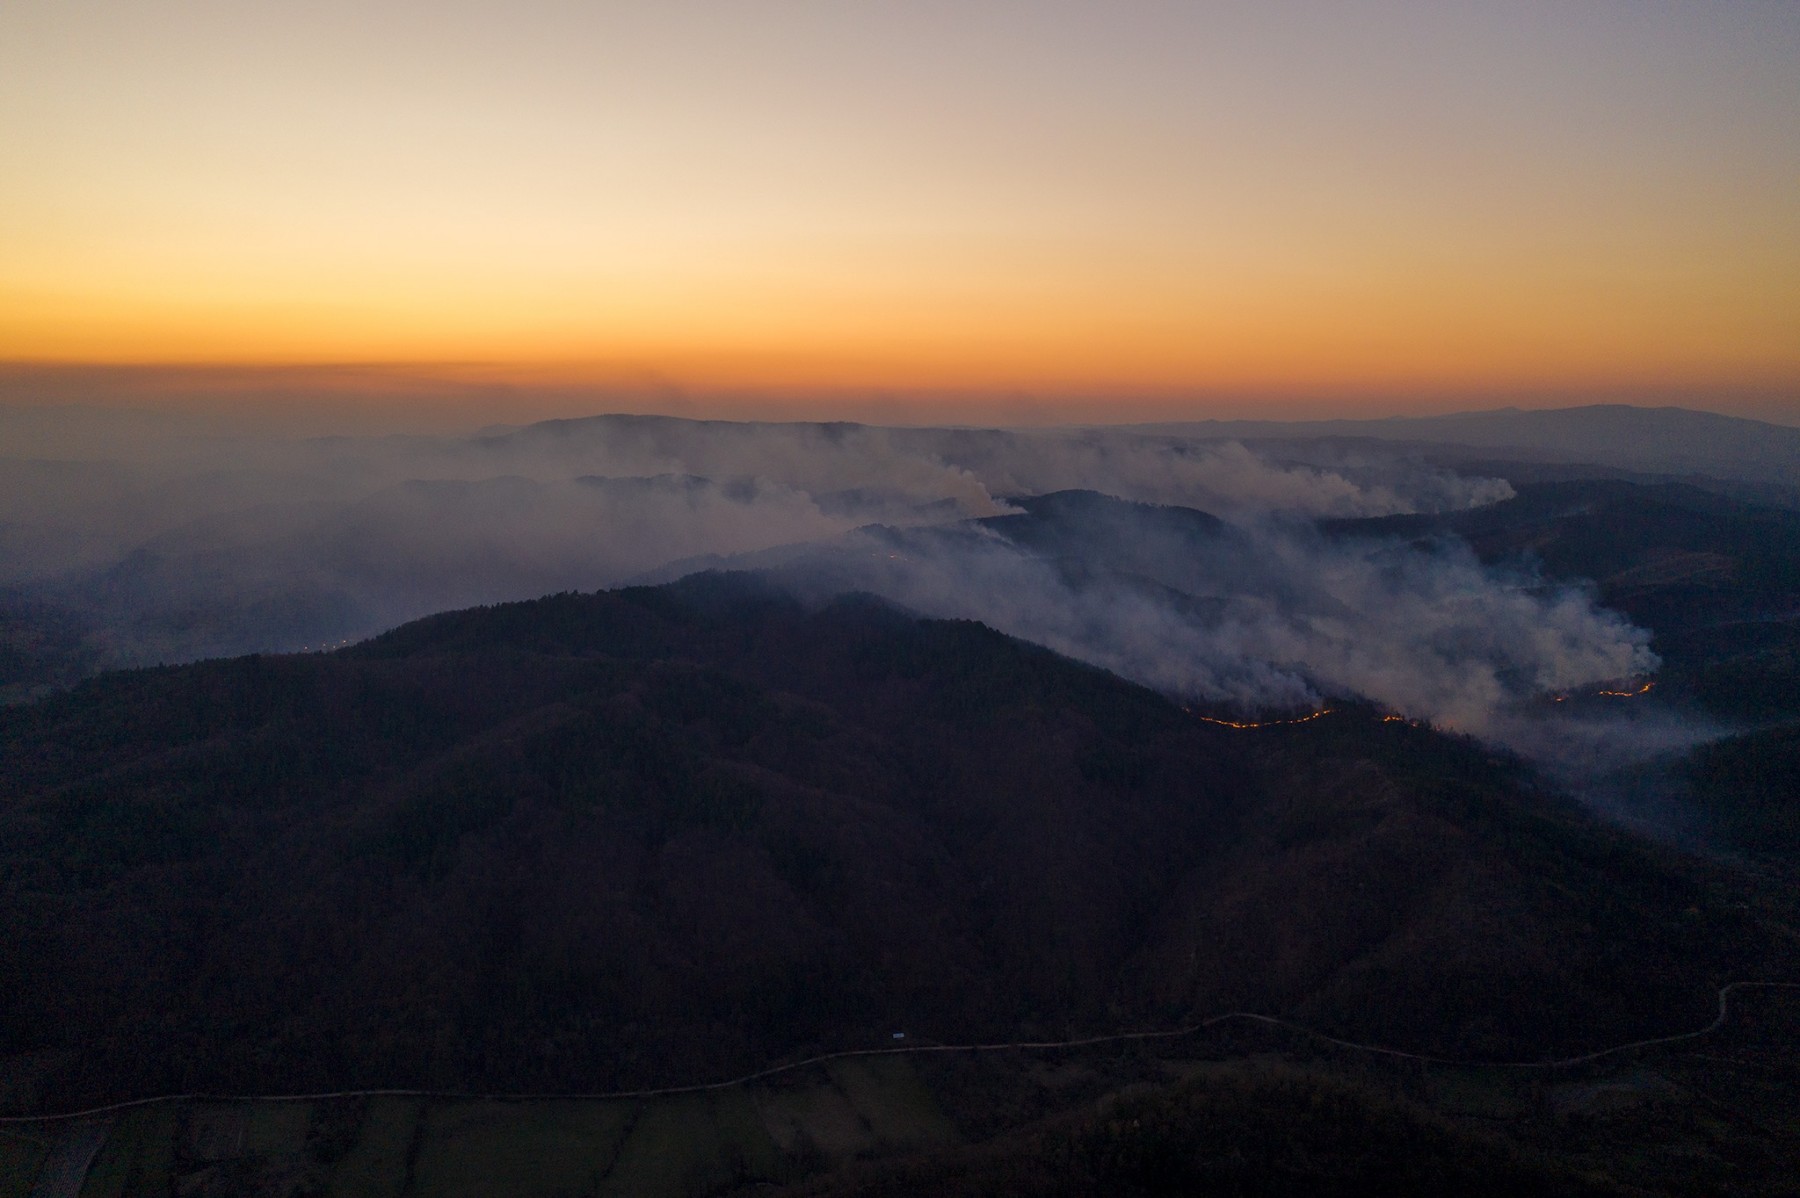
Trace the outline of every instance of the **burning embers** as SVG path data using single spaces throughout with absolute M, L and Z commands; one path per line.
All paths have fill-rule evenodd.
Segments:
M 1591 697 L 1600 698 L 1636 698 L 1648 693 L 1655 687 L 1656 683 L 1652 680 L 1644 682 L 1634 689 L 1617 690 L 1613 689 L 1603 689 L 1593 692 Z M 1579 698 L 1585 696 L 1572 696 L 1565 693 L 1550 696 L 1551 701 L 1557 703 L 1567 702 L 1573 697 Z
M 1256 721 L 1228 719 L 1203 715 L 1188 707 L 1182 708 L 1200 721 L 1217 726 L 1238 730 L 1249 730 L 1305 724 L 1332 714 L 1338 709 L 1325 708 L 1295 717 Z M 1555 704 L 1567 702 L 1572 698 L 1636 698 L 1650 693 L 1657 684 L 1652 680 L 1646 681 L 1632 689 L 1603 689 L 1583 695 L 1555 694 L 1546 697 Z M 1388 713 L 1381 716 L 1381 723 L 1402 723 L 1412 727 L 1430 726 L 1429 722 L 1397 713 Z
M 1331 714 L 1336 709 L 1326 708 L 1296 718 L 1262 721 L 1235 721 L 1201 715 L 1188 708 L 1189 713 L 1204 722 L 1234 729 L 1251 729 L 1308 723 Z

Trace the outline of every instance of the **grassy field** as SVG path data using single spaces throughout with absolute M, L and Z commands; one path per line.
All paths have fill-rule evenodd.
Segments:
M 625 1198 L 683 1198 L 722 1189 L 735 1179 L 708 1097 L 701 1095 L 684 1095 L 650 1101 L 643 1106 L 620 1152 L 618 1161 L 599 1189 L 600 1194 Z
M 28 1126 L 12 1128 L 0 1128 L 0 1198 L 28 1198 L 34 1188 L 39 1170 L 50 1149 L 48 1129 Z
M 703 1198 L 744 1184 L 797 1178 L 819 1168 L 881 1153 L 955 1141 L 954 1130 L 917 1074 L 904 1059 L 875 1058 L 834 1062 L 783 1083 L 637 1100 L 435 1101 L 390 1096 L 325 1102 L 218 1102 L 156 1105 L 125 1111 L 112 1124 L 81 1185 L 80 1198 L 161 1198 L 197 1186 L 210 1193 L 225 1185 L 250 1197 L 324 1185 L 329 1198 L 515 1198 L 628 1195 L 632 1198 Z M 0 1198 L 30 1198 L 56 1142 L 68 1129 L 49 1128 L 0 1131 Z
M 314 1104 L 305 1102 L 258 1103 L 251 1108 L 244 1138 L 244 1150 L 246 1154 L 265 1157 L 297 1156 L 305 1152 Z
M 872 1130 L 842 1091 L 833 1085 L 811 1080 L 787 1086 L 761 1088 L 751 1093 L 768 1131 L 784 1153 L 803 1162 L 841 1164 L 873 1151 L 877 1143 Z
M 1017 1151 L 1021 1168 L 1035 1158 L 1034 1140 L 1005 1137 L 1059 1112 L 1087 1112 L 1073 1148 L 1168 1133 L 1184 1143 L 1222 1121 L 1256 1118 L 1215 1145 L 1218 1161 L 1238 1160 L 1245 1144 L 1288 1153 L 1297 1126 L 1329 1138 L 1338 1116 L 1394 1123 L 1395 1150 L 1428 1142 L 1491 1153 L 1500 1165 L 1615 1181 L 1643 1192 L 1666 1192 L 1651 1181 L 1677 1176 L 1681 1193 L 1791 1193 L 1800 1102 L 1783 1079 L 1793 1075 L 1796 1037 L 1788 1025 L 1726 1029 L 1701 1051 L 1663 1052 L 1549 1075 L 1368 1060 L 1296 1062 L 1275 1054 L 1219 1060 L 1099 1052 L 1046 1062 L 1009 1054 L 959 1058 L 860 1057 L 830 1061 L 748 1086 L 638 1100 L 471 1101 L 378 1097 L 299 1103 L 174 1103 L 122 1111 L 113 1119 L 0 1128 L 0 1198 L 45 1198 L 38 1185 L 52 1180 L 54 1198 L 176 1198 L 177 1194 L 275 1198 L 324 1193 L 334 1198 L 718 1198 L 766 1183 L 800 1182 L 811 1193 L 851 1192 L 887 1168 L 882 1158 L 946 1147 L 957 1169 Z M 960 1154 L 961 1130 L 980 1143 L 972 1155 Z
M 1538 1079 L 1506 1074 L 1492 1070 L 1452 1069 L 1436 1070 L 1422 1086 L 1423 1096 L 1438 1110 L 1451 1114 L 1494 1119 L 1509 1119 L 1525 1116 L 1531 1108 Z
M 366 1184 L 368 1151 L 344 1158 L 333 1194 L 367 1193 L 415 1198 L 496 1198 L 515 1195 L 633 1195 L 697 1198 L 746 1181 L 773 1179 L 783 1174 L 783 1155 L 750 1094 L 742 1090 L 672 1096 L 639 1103 L 580 1101 L 516 1103 L 464 1102 L 425 1106 L 407 1184 L 397 1190 L 390 1179 L 406 1170 L 387 1167 L 380 1188 L 360 1191 L 350 1187 Z M 369 1136 L 377 1115 L 372 1109 L 360 1145 L 399 1140 L 396 1129 Z M 398 1155 L 391 1147 L 380 1154 L 392 1159 Z
M 957 1137 L 954 1129 L 908 1061 L 898 1056 L 843 1059 L 829 1063 L 828 1070 L 832 1079 L 879 1143 L 885 1146 L 922 1147 L 953 1143 Z
M 408 1198 L 503 1198 L 511 1194 L 592 1194 L 617 1157 L 631 1120 L 634 1105 L 624 1102 L 558 1102 L 500 1103 L 466 1102 L 433 1107 L 426 1112 Z
M 750 1094 L 740 1086 L 713 1092 L 709 1097 L 713 1116 L 729 1163 L 740 1178 L 748 1180 L 774 1179 L 781 1175 L 783 1168 L 782 1153 L 769 1132 Z
M 405 1187 L 414 1138 L 419 1126 L 421 1104 L 418 1100 L 395 1098 L 376 1098 L 371 1100 L 355 1143 L 334 1168 L 328 1189 L 329 1198 L 401 1198 Z
M 248 1104 L 228 1103 L 206 1103 L 189 1106 L 181 1146 L 183 1155 L 194 1161 L 213 1162 L 235 1159 L 245 1154 L 252 1109 Z
M 40 1198 L 78 1198 L 87 1171 L 103 1146 L 111 1127 L 112 1120 L 101 1117 L 61 1122 L 46 1130 L 49 1150 L 38 1169 L 33 1194 Z
M 135 1198 L 139 1195 L 161 1195 L 170 1192 L 174 1166 L 177 1108 L 169 1103 L 129 1110 L 118 1117 L 88 1171 L 80 1198 Z

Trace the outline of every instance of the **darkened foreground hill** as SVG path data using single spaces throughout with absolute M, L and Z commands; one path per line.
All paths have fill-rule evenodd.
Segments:
M 1204 723 L 1156 694 L 966 622 L 924 621 L 854 596 L 810 611 L 748 576 L 702 576 L 670 587 L 578 595 L 436 616 L 335 655 L 248 658 L 105 676 L 0 718 L 0 1040 L 11 1095 L 53 1106 L 173 1090 L 261 1091 L 371 1086 L 592 1091 L 729 1076 L 809 1050 L 883 1042 L 895 1028 L 942 1041 L 1169 1026 L 1230 1008 L 1284 1014 L 1335 1033 L 1448 1054 L 1520 1056 L 1593 1047 L 1706 1022 L 1721 981 L 1782 970 L 1769 932 L 1686 865 L 1592 822 L 1477 747 L 1352 706 L 1303 724 L 1241 731 Z

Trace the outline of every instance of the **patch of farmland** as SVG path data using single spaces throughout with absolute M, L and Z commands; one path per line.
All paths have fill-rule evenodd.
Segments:
M 721 1190 L 736 1180 L 708 1095 L 698 1094 L 667 1097 L 644 1103 L 614 1166 L 602 1184 L 599 1194 L 621 1198 L 691 1198 Z
M 305 1154 L 314 1105 L 309 1102 L 256 1103 L 249 1108 L 249 1118 L 245 1136 L 245 1150 L 247 1154 L 264 1157 L 280 1157 L 297 1156 Z
M 391 1097 L 379 1097 L 371 1100 L 355 1142 L 334 1167 L 327 1193 L 332 1198 L 400 1198 L 407 1179 L 407 1168 L 419 1122 L 420 1104 L 417 1100 Z
M 958 1138 L 954 1128 L 909 1062 L 895 1055 L 844 1059 L 828 1063 L 827 1069 L 833 1081 L 883 1147 L 916 1148 L 954 1143 Z
M 875 1134 L 845 1095 L 832 1084 L 813 1083 L 779 1088 L 756 1088 L 751 1094 L 769 1134 L 786 1155 L 805 1164 L 818 1163 L 842 1164 L 875 1150 L 878 1144 Z
M 617 1157 L 630 1122 L 632 1104 L 625 1102 L 546 1101 L 525 1103 L 463 1102 L 433 1107 L 426 1112 L 408 1198 L 505 1198 L 516 1195 L 592 1194 Z
M 781 1152 L 769 1133 L 751 1095 L 742 1087 L 734 1087 L 709 1094 L 712 1115 L 725 1151 L 727 1162 L 740 1180 L 751 1181 L 774 1180 L 782 1173 Z
M 30 1127 L 0 1128 L 0 1198 L 28 1198 L 35 1187 L 40 1170 L 51 1149 L 51 1132 L 42 1128 Z
M 127 1111 L 117 1118 L 91 1166 L 81 1192 L 82 1198 L 126 1198 L 133 1195 L 167 1192 L 173 1173 L 178 1109 L 174 1104 L 160 1103 Z
M 39 1172 L 33 1198 L 78 1198 L 90 1165 L 107 1135 L 112 1120 L 84 1120 L 66 1125 L 54 1142 Z
M 190 1107 L 181 1141 L 182 1155 L 192 1161 L 213 1162 L 235 1159 L 245 1154 L 251 1110 L 245 1104 L 204 1103 Z
M 1491 1070 L 1445 1068 L 1436 1070 L 1424 1078 L 1426 1092 L 1433 1106 L 1446 1113 L 1490 1119 L 1510 1119 L 1524 1116 L 1536 1101 L 1536 1096 L 1531 1086 L 1522 1086 L 1518 1077 Z M 1536 1079 L 1523 1079 L 1534 1085 Z

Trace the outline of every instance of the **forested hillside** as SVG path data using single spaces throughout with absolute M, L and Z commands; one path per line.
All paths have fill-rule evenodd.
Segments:
M 1781 966 L 1779 942 L 1694 866 L 1597 824 L 1506 757 L 1351 703 L 1306 724 L 1243 731 L 1205 722 L 1157 694 L 966 622 L 921 620 L 855 595 L 810 609 L 751 576 L 701 576 L 670 587 L 578 595 L 437 616 L 336 654 L 246 658 L 104 676 L 62 696 L 0 714 L 1 1052 L 32 1064 L 38 1100 L 52 1106 L 173 1089 L 271 1090 L 371 1086 L 587 1090 L 728 1076 L 807 1050 L 869 1044 L 899 1028 L 944 1041 L 1165 1025 L 1235 1007 L 1290 1014 L 1322 1028 L 1450 1054 L 1523 1055 L 1602 1044 L 1705 1020 L 1720 981 Z

